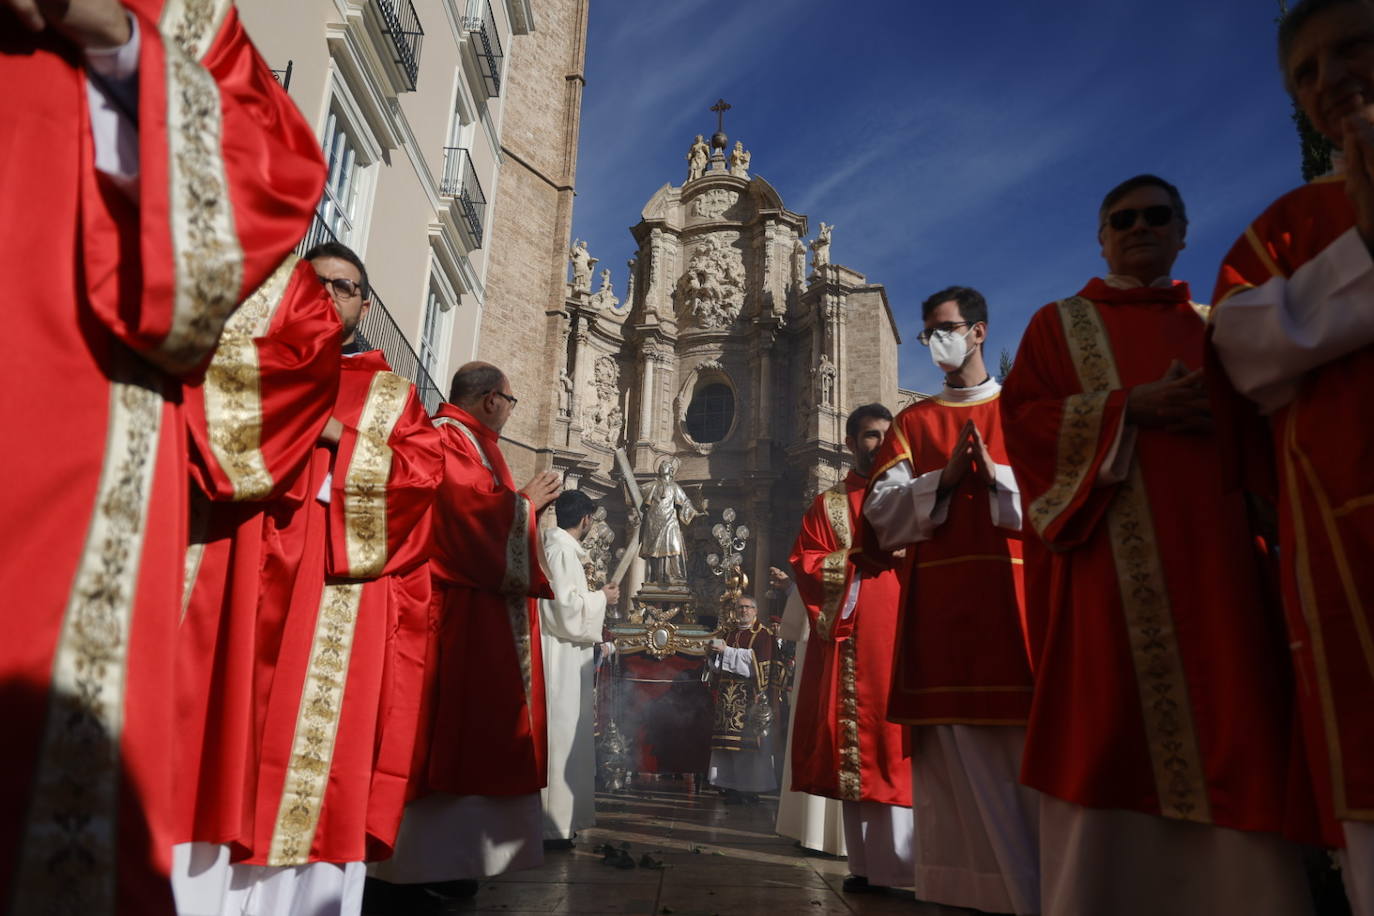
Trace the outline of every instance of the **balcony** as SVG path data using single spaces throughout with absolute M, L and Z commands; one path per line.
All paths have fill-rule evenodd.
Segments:
M 409 341 L 388 311 L 374 288 L 370 292 L 371 306 L 363 317 L 357 329 L 358 343 L 364 349 L 381 349 L 393 371 L 416 384 L 417 394 L 428 412 L 433 414 L 446 398 L 424 367 Z M 337 239 L 317 213 L 305 236 L 296 248 L 296 254 L 302 256 L 316 244 Z
M 469 14 L 464 21 L 464 27 L 469 33 L 469 40 L 477 42 L 474 46 L 481 75 L 485 83 L 487 93 L 490 98 L 499 97 L 501 85 L 501 68 L 503 53 L 496 27 L 490 0 L 471 0 Z
M 466 228 L 473 248 L 480 248 L 482 244 L 486 200 L 468 152 L 465 148 L 445 147 L 444 169 L 440 187 L 441 195 L 452 200 L 458 205 L 459 213 Z
M 416 87 L 423 34 L 423 30 L 411 0 L 373 0 L 382 23 L 382 29 L 391 47 L 392 59 L 402 78 L 401 91 L 413 91 Z
M 284 89 L 289 91 L 290 84 L 293 68 L 293 60 L 288 60 L 286 67 L 282 70 L 271 69 L 274 78 Z

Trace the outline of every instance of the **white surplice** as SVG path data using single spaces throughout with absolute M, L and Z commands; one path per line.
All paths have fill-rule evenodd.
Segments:
M 803 847 L 836 856 L 846 856 L 846 848 L 841 801 L 790 790 L 792 750 L 790 738 L 787 743 L 775 830 L 780 835 L 796 839 Z M 807 613 L 798 591 L 793 587 L 788 597 L 779 631 L 779 638 L 795 642 L 795 671 L 790 691 L 788 733 L 789 737 L 795 724 L 797 689 L 803 675 L 807 644 L 810 628 Z
M 1088 808 L 1042 794 L 1040 823 L 1043 916 L 1077 916 L 1102 913 L 1117 916 L 1216 916 L 1223 913 L 1251 916 L 1312 916 L 1313 907 L 1299 848 L 1276 834 L 1242 831 L 1122 810 Z
M 606 608 L 605 592 L 589 590 L 584 568 L 588 552 L 564 529 L 553 528 L 543 540 L 547 572 L 555 598 L 539 600 L 548 724 L 548 785 L 542 794 L 545 818 L 543 836 L 547 839 L 570 839 L 575 831 L 594 825 L 595 819 L 595 794 L 594 699 L 593 688 L 594 648 L 601 640 Z
M 543 815 L 540 792 L 507 797 L 433 793 L 407 804 L 392 858 L 368 865 L 367 874 L 391 883 L 412 884 L 487 877 L 512 871 L 538 867 L 544 860 L 542 838 Z
M 266 866 L 230 864 L 228 846 L 196 842 L 173 846 L 172 884 L 178 916 L 357 916 L 361 912 L 365 869 L 362 862 L 338 863 L 318 862 L 297 866 Z

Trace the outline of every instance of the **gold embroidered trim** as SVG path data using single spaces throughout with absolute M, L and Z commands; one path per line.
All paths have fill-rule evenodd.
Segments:
M 198 61 L 206 54 L 212 41 L 217 35 L 232 4 L 231 0 L 166 0 L 159 24 L 159 31 L 192 59 Z
M 267 335 L 299 259 L 291 254 L 226 322 L 202 386 L 209 444 L 212 455 L 233 488 L 233 499 L 239 501 L 261 500 L 267 497 L 275 484 L 261 451 L 263 409 L 260 385 L 260 369 L 256 340 Z
M 173 0 L 165 6 L 158 27 L 165 39 L 169 188 L 168 203 L 174 266 L 174 305 L 170 331 L 151 357 L 171 370 L 184 370 L 197 364 L 214 348 L 225 320 L 237 304 L 242 283 L 243 253 L 239 244 L 222 155 L 222 114 L 219 88 L 212 75 L 198 62 L 212 41 L 230 4 L 221 0 Z
M 119 870 L 118 821 L 122 777 L 121 744 L 127 656 L 157 455 L 164 400 L 159 373 L 126 353 L 113 372 L 103 464 L 84 546 L 72 583 L 53 660 L 45 725 L 37 758 L 19 858 L 11 885 L 14 900 L 55 913 L 115 914 L 116 880 Z M 155 615 L 169 609 L 148 608 Z
M 859 801 L 862 797 L 862 770 L 858 720 L 857 671 L 857 640 L 850 638 L 839 645 L 840 667 L 839 723 L 838 735 L 839 741 L 839 792 L 842 800 Z
M 211 509 L 210 501 L 201 494 L 196 488 L 192 487 L 189 499 L 188 547 L 185 558 L 183 588 L 180 620 L 184 621 L 199 573 L 207 540 Z
M 506 595 L 507 612 L 524 688 L 527 708 L 532 716 L 532 641 L 528 602 L 531 573 L 529 543 L 529 525 L 530 503 L 522 494 L 515 493 L 512 528 L 507 541 L 506 567 L 501 591 Z
M 821 563 L 823 599 L 817 621 L 817 633 L 824 639 L 831 640 L 831 632 L 844 604 L 850 550 L 853 540 L 847 495 L 842 486 L 825 491 L 822 495 L 827 518 L 840 548 L 826 556 Z
M 1160 808 L 1162 816 L 1210 824 L 1210 806 L 1193 719 L 1191 705 L 1147 493 L 1137 457 L 1132 457 L 1128 478 L 1120 484 L 1106 516 L 1134 668 Z M 1066 337 L 1084 391 L 1106 392 L 1122 387 L 1107 335 L 1094 304 L 1078 297 L 1059 304 Z
M 346 546 L 349 577 L 369 578 L 382 574 L 388 560 L 387 485 L 390 476 L 393 451 L 387 444 L 408 400 L 411 384 L 404 378 L 386 370 L 374 375 L 358 425 L 352 454 L 343 485 Z
M 307 864 L 329 780 L 363 584 L 359 583 L 325 585 L 319 608 L 309 661 L 298 712 L 289 765 L 267 859 L 269 867 Z
M 1085 392 L 1067 397 L 1060 427 L 1055 478 L 1050 487 L 1029 505 L 1030 520 L 1036 531 L 1043 536 L 1048 528 L 1064 511 L 1085 482 L 1100 437 L 1103 413 L 1111 390 L 1085 385 Z M 1079 369 L 1080 378 L 1086 372 L 1097 378 L 1111 362 L 1110 352 L 1104 353 L 1105 338 L 1099 340 L 1093 332 L 1098 323 L 1095 308 L 1087 298 L 1075 297 L 1058 303 L 1071 359 Z

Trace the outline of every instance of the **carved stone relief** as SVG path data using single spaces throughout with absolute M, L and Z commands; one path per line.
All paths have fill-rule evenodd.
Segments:
M 607 445 L 614 445 L 619 442 L 623 420 L 620 404 L 620 370 L 617 361 L 612 356 L 602 356 L 594 362 L 592 383 L 593 397 L 589 399 L 583 413 L 584 440 Z
M 724 188 L 713 188 L 702 193 L 693 200 L 690 211 L 692 216 L 708 219 L 717 219 L 724 215 L 739 199 L 738 193 Z
M 727 327 L 739 317 L 745 298 L 745 274 L 741 253 L 718 235 L 705 236 L 692 255 L 687 269 L 678 283 L 680 310 L 694 318 L 698 326 L 705 329 L 719 329 Z

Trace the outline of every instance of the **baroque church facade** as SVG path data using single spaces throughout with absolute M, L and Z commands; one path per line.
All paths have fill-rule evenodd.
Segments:
M 646 481 L 666 458 L 677 459 L 677 481 L 705 516 L 686 531 L 693 583 L 711 582 L 705 559 L 743 547 L 747 571 L 757 588 L 767 581 L 767 566 L 784 564 L 801 515 L 814 495 L 841 480 L 846 464 L 844 421 L 850 409 L 877 400 L 895 411 L 915 395 L 897 389 L 899 333 L 883 286 L 830 259 L 832 227 L 822 223 L 811 241 L 808 216 L 788 210 L 778 190 L 750 169 L 750 154 L 718 131 L 708 147 L 699 135 L 691 148 L 687 181 L 664 184 L 649 200 L 632 232 L 639 248 L 628 264 L 623 298 L 616 295 L 610 270 L 601 270 L 593 291 L 594 260 L 583 242 L 571 249 L 572 280 L 551 328 L 556 400 L 545 445 L 551 466 L 565 473 L 567 487 L 580 487 L 607 506 L 611 531 L 625 532 L 628 513 L 615 451 L 623 447 L 636 478 Z M 633 595 L 639 578 L 632 569 L 625 591 Z

